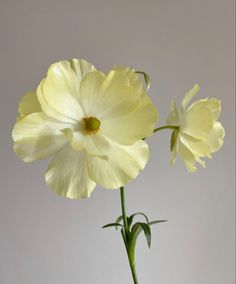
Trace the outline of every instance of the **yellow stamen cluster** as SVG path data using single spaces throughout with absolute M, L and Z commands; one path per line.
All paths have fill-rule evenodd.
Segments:
M 96 134 L 99 130 L 101 122 L 95 117 L 87 117 L 83 118 L 84 122 L 84 126 L 87 133 L 88 134 Z

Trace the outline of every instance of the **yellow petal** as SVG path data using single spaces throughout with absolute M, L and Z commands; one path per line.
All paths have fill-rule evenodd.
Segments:
M 80 82 L 83 77 L 86 73 L 94 70 L 94 67 L 89 63 L 85 61 L 75 60 L 70 61 L 63 61 L 53 64 L 49 69 L 46 78 L 42 81 L 37 89 L 37 95 L 43 111 L 48 115 L 52 117 L 61 121 L 67 122 L 71 122 L 78 121 L 85 115 L 81 107 L 79 100 L 79 88 Z
M 143 88 L 143 83 L 141 79 L 140 81 L 140 75 L 136 73 L 135 74 L 135 70 L 131 68 L 122 66 L 116 66 L 118 67 L 114 67 L 113 70 L 120 73 L 125 75 L 128 78 L 129 82 L 130 85 L 135 86 L 137 93 L 140 93 L 144 87 Z
M 42 112 L 41 107 L 37 98 L 36 92 L 29 92 L 25 94 L 20 101 L 18 110 L 21 117 L 24 117 L 28 115 L 29 114 L 36 112 Z
M 180 120 L 179 113 L 177 109 L 176 104 L 174 100 L 172 100 L 171 105 L 171 110 L 168 116 L 167 120 L 167 124 L 170 125 L 178 125 L 176 126 L 180 125 Z
M 82 151 L 80 150 L 85 149 L 89 155 L 99 156 L 105 158 L 109 150 L 110 152 L 111 144 L 107 138 L 99 133 L 95 135 L 89 135 L 85 134 L 84 135 L 82 131 L 73 131 L 70 129 L 63 129 L 62 131 L 65 135 L 70 143 L 71 147 L 75 150 L 78 151 Z
M 195 139 L 194 138 L 183 133 L 181 135 L 181 140 L 194 154 L 195 155 L 201 157 L 206 157 L 204 156 L 211 157 L 212 152 L 210 147 L 206 141 L 207 140 L 203 140 Z
M 159 116 L 157 110 L 152 103 L 148 96 L 144 95 L 140 101 L 140 102 L 136 108 L 132 111 L 126 115 L 112 119 L 104 120 L 101 125 L 101 130 L 103 134 L 115 141 L 122 144 L 132 144 L 139 140 L 152 135 Z
M 86 116 L 95 116 L 99 114 L 98 106 L 98 102 L 100 101 L 103 94 L 101 90 L 102 85 L 105 79 L 105 74 L 99 71 L 94 71 L 96 72 L 91 72 L 86 75 L 81 82 L 80 87 L 80 101 L 82 105 L 85 115 Z
M 47 158 L 56 152 L 64 146 L 67 142 L 65 137 L 59 130 L 69 126 L 59 122 L 47 117 L 44 113 L 40 112 L 38 113 L 33 113 L 27 116 L 16 123 L 13 129 L 12 135 L 14 142 L 14 149 L 16 153 L 20 158 L 26 162 L 30 162 L 36 160 L 43 159 Z
M 200 90 L 200 89 L 199 85 L 195 84 L 191 90 L 186 93 L 183 100 L 181 104 L 182 110 L 185 111 L 188 105 L 191 100 Z
M 221 101 L 217 99 L 213 98 L 205 98 L 207 99 L 202 99 L 195 102 L 190 106 L 188 110 L 191 111 L 192 108 L 200 109 L 203 108 L 207 108 L 211 114 L 214 121 L 218 119 L 221 112 Z
M 223 127 L 220 122 L 216 121 L 212 129 L 206 142 L 209 146 L 211 150 L 212 153 L 218 151 L 221 147 L 223 144 L 224 137 L 225 135 L 225 131 Z
M 187 111 L 184 116 L 184 121 L 182 126 L 181 127 L 181 132 L 185 133 L 195 138 L 202 139 L 206 139 L 208 136 L 213 126 L 214 122 L 214 118 L 211 112 L 207 106 L 207 105 L 200 103 L 195 103 L 194 106 L 190 107 Z
M 180 157 L 183 161 L 186 167 L 189 172 L 195 172 L 197 169 L 195 165 L 195 157 L 193 153 L 188 149 L 181 139 L 181 135 L 179 140 L 178 138 L 177 146 L 177 150 L 176 150 Z
M 121 81 L 124 84 L 126 84 L 130 86 L 135 89 L 135 90 L 138 96 L 142 94 L 142 90 L 144 89 L 142 80 L 140 79 L 140 75 L 136 73 L 135 74 L 135 70 L 129 67 L 125 67 L 119 66 L 121 67 L 114 67 L 107 75 L 107 76 L 104 88 L 112 84 L 111 83 L 115 85 L 117 82 L 119 87 Z
M 92 72 L 96 70 L 94 66 L 89 62 L 83 59 L 73 59 L 68 61 L 72 70 L 74 71 L 78 80 L 79 81 L 83 80 L 82 79 L 87 73 Z
M 81 82 L 80 87 L 80 97 L 81 103 L 86 114 L 88 114 L 97 117 L 100 121 L 125 115 L 131 112 L 138 106 L 140 99 L 145 93 L 143 89 L 140 89 L 139 83 L 133 83 L 133 77 L 131 77 L 130 72 L 134 72 L 128 69 L 125 71 L 121 71 L 115 69 L 111 71 L 105 76 L 102 72 L 92 72 L 87 74 Z
M 223 144 L 223 140 L 225 135 L 225 132 L 223 127 L 220 122 L 216 121 L 213 126 L 212 130 L 209 133 L 208 137 L 204 140 L 200 140 L 194 139 L 190 136 L 186 135 L 182 133 L 181 136 L 182 142 L 183 140 L 185 144 L 194 154 L 195 155 L 201 157 L 205 157 L 211 158 L 211 154 L 219 150 Z
M 76 136 L 72 129 L 68 128 L 66 128 L 60 131 L 67 137 L 67 138 L 70 143 L 71 146 L 73 150 L 78 151 L 79 151 L 83 150 L 84 146 L 84 135 L 81 133 L 77 131 L 76 134 Z
M 205 168 L 206 166 L 206 162 L 198 157 L 196 157 L 196 161 L 201 164 L 201 166 Z
M 73 150 L 68 146 L 57 153 L 54 157 L 49 164 L 48 170 L 45 175 L 45 179 L 48 186 L 59 195 L 67 198 L 76 199 L 89 198 L 96 185 L 91 179 L 88 174 L 87 165 L 87 155 L 84 151 L 78 152 Z
M 146 142 L 141 140 L 132 145 L 127 146 L 123 146 L 118 144 L 113 144 L 114 147 L 110 149 L 108 156 L 107 154 L 108 159 L 103 159 L 100 157 L 90 156 L 88 166 L 88 171 L 91 178 L 98 184 L 108 189 L 114 189 L 124 185 L 130 180 L 136 178 L 141 170 L 143 170 L 148 160 L 149 156 L 149 151 Z
M 182 133 L 179 136 L 178 147 L 176 151 L 181 157 L 184 161 L 189 171 L 195 171 L 196 169 L 194 165 L 194 160 L 198 162 L 204 167 L 205 167 L 206 163 L 200 158 L 202 157 L 206 157 L 211 158 L 211 154 L 216 151 L 219 150 L 223 143 L 223 140 L 225 133 L 223 126 L 218 122 L 215 122 L 213 128 L 210 132 L 208 137 L 206 140 L 202 140 L 196 139 L 192 137 Z
M 204 141 L 208 137 L 211 130 L 212 129 L 215 122 L 218 118 L 220 114 L 221 110 L 221 102 L 216 99 L 213 98 L 209 99 L 205 99 L 199 100 L 192 104 L 186 112 L 184 116 L 185 121 L 181 131 L 196 138 L 203 139 Z

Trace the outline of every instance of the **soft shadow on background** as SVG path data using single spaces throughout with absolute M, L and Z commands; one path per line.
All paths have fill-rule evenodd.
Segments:
M 127 206 L 129 212 L 138 211 L 146 212 L 152 218 L 163 218 L 170 220 L 153 228 L 152 250 L 148 249 L 144 238 L 137 243 L 137 268 L 141 284 L 183 284 L 234 284 L 234 170 L 235 139 L 234 132 L 235 111 L 234 90 L 234 0 L 153 0 L 141 1 L 137 0 L 115 1 L 111 0 L 93 1 L 72 0 L 62 1 L 0 0 L 0 125 L 1 129 L 0 144 L 1 161 L 0 181 L 0 284 L 59 284 L 82 283 L 109 284 L 132 283 L 124 247 L 119 233 L 114 230 L 101 230 L 102 226 L 120 214 L 119 191 L 109 191 L 98 187 L 90 199 L 81 201 L 62 199 L 46 187 L 43 176 L 47 166 L 47 160 L 25 165 L 12 152 L 11 130 L 14 124 L 19 100 L 24 93 L 35 88 L 44 75 L 50 64 L 61 59 L 84 58 L 94 63 L 97 68 L 107 71 L 114 65 L 126 65 L 148 72 L 152 81 L 150 95 L 161 115 L 159 126 L 164 123 L 168 113 L 171 98 L 180 102 L 185 92 L 195 83 L 201 84 L 201 91 L 197 98 L 216 97 L 222 101 L 222 113 L 221 120 L 227 131 L 223 148 L 207 161 L 207 169 L 199 168 L 196 174 L 188 174 L 180 160 L 173 167 L 169 167 L 169 131 L 163 132 L 149 140 L 152 154 L 149 164 L 137 180 L 130 182 L 127 188 Z

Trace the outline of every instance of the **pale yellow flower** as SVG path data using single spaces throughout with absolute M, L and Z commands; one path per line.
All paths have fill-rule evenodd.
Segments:
M 193 96 L 195 96 L 199 91 L 199 86 L 195 85 L 185 96 L 179 109 L 178 110 L 174 101 L 172 101 L 171 110 L 166 123 L 169 125 L 179 126 L 178 130 L 173 130 L 171 141 L 171 150 L 172 152 L 171 163 L 174 163 L 177 153 L 183 161 L 188 171 L 192 172 L 196 171 L 195 161 L 199 162 L 205 168 L 205 162 L 200 157 L 206 157 L 211 158 L 211 154 L 221 148 L 225 132 L 223 127 L 219 121 L 217 121 L 221 112 L 221 102 L 214 98 L 208 98 L 199 100 L 195 102 L 190 106 L 188 105 Z
M 84 198 L 89 197 L 97 184 L 109 189 L 117 188 L 124 185 L 130 180 L 136 178 L 140 170 L 144 169 L 149 157 L 149 151 L 147 143 L 141 139 L 152 134 L 158 117 L 157 111 L 143 88 L 142 81 L 133 69 L 121 67 L 112 69 L 107 75 L 95 69 L 93 65 L 84 60 L 74 59 L 70 61 L 62 61 L 54 64 L 49 68 L 46 78 L 42 80 L 36 91 L 27 94 L 21 101 L 19 107 L 19 116 L 13 130 L 14 149 L 16 153 L 23 161 L 28 162 L 41 159 L 45 159 L 53 155 L 45 176 L 47 185 L 60 195 L 70 198 Z

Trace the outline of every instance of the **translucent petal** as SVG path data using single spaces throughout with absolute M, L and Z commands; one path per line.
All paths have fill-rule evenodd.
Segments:
M 100 118 L 99 114 L 98 103 L 103 95 L 102 90 L 102 85 L 105 79 L 105 74 L 99 71 L 95 71 L 97 72 L 92 72 L 86 75 L 82 81 L 81 80 L 80 89 L 80 100 L 86 117 L 87 116 L 99 116 Z
M 192 107 L 193 109 L 195 108 L 199 110 L 199 109 L 204 108 L 208 108 L 208 109 L 212 116 L 213 120 L 217 120 L 218 119 L 221 112 L 221 101 L 214 98 L 207 98 L 205 99 L 199 100 L 195 102 L 189 107 L 188 111 L 191 111 Z
M 128 78 L 129 82 L 130 85 L 135 86 L 135 87 L 137 91 L 138 92 L 142 91 L 143 87 L 143 83 L 141 79 L 140 81 L 140 74 L 135 73 L 135 70 L 131 68 L 122 66 L 118 66 L 113 68 L 114 71 L 123 73 Z
M 67 139 L 60 130 L 66 127 L 69 127 L 69 124 L 61 123 L 48 117 L 44 113 L 40 112 L 38 113 L 33 113 L 27 116 L 16 123 L 13 129 L 12 135 L 14 142 L 14 149 L 16 153 L 20 158 L 26 162 L 30 162 L 36 160 L 43 159 L 47 158 L 52 155 L 60 149 L 67 143 Z
M 217 121 L 216 121 L 212 129 L 206 142 L 209 146 L 211 150 L 212 153 L 218 151 L 221 147 L 223 144 L 224 137 L 225 135 L 225 131 L 221 123 Z
M 132 144 L 138 140 L 142 139 L 151 135 L 152 135 L 159 116 L 156 109 L 149 98 L 145 94 L 140 101 L 139 105 L 131 112 L 126 115 L 112 119 L 102 121 L 101 128 L 102 133 L 117 142 L 123 144 Z
M 68 61 L 72 70 L 74 71 L 77 77 L 78 81 L 81 81 L 82 79 L 87 73 L 92 72 L 96 70 L 94 66 L 89 62 L 83 59 L 73 59 Z
M 185 144 L 194 154 L 195 155 L 201 157 L 205 157 L 211 158 L 211 154 L 219 150 L 223 144 L 223 141 L 225 133 L 224 129 L 220 122 L 216 121 L 218 122 L 215 122 L 213 127 L 208 136 L 206 140 L 200 140 L 194 139 L 190 136 L 183 134 L 181 136 L 182 142 L 183 140 Z
M 36 92 L 29 92 L 25 94 L 20 101 L 18 110 L 21 117 L 24 117 L 28 115 L 29 114 L 36 112 L 42 112 L 41 107 L 37 98 Z
M 196 161 L 201 164 L 201 166 L 205 168 L 206 166 L 206 162 L 198 157 L 196 157 Z
M 178 138 L 177 146 L 177 150 L 176 150 L 180 157 L 183 161 L 186 167 L 189 172 L 195 172 L 197 169 L 195 165 L 195 157 L 194 155 L 183 142 L 181 139 L 181 135 L 179 140 Z
M 170 125 L 178 125 L 176 126 L 180 125 L 180 119 L 179 114 L 177 109 L 176 104 L 174 100 L 172 100 L 171 105 L 171 110 L 168 116 L 167 120 L 167 124 Z
M 83 150 L 84 146 L 84 135 L 78 131 L 76 131 L 76 136 L 72 129 L 68 128 L 66 128 L 60 131 L 67 137 L 67 138 L 70 143 L 71 146 L 73 150 L 79 151 Z
M 187 135 L 183 133 L 181 135 L 181 139 L 186 146 L 194 153 L 194 155 L 201 157 L 206 157 L 204 156 L 210 157 L 212 152 L 210 147 L 206 141 L 207 140 L 201 140 L 195 139 L 190 136 Z
M 128 146 L 124 146 L 114 143 L 112 148 L 107 152 L 108 159 L 103 159 L 100 157 L 90 156 L 89 160 L 88 169 L 90 177 L 98 184 L 108 189 L 114 189 L 124 185 L 130 180 L 136 178 L 140 170 L 143 170 L 147 162 L 149 157 L 149 153 L 148 146 L 146 142 L 141 140 L 132 145 Z
M 181 104 L 182 110 L 184 111 L 187 107 L 192 98 L 199 92 L 200 88 L 196 83 L 191 90 L 186 93 L 183 100 Z
M 214 122 L 214 117 L 209 109 L 207 105 L 200 103 L 199 104 L 195 104 L 194 107 L 190 107 L 185 114 L 184 119 L 184 125 L 181 126 L 181 132 L 185 133 L 195 138 L 201 139 L 203 140 L 207 138 L 213 126 Z
M 72 131 L 72 129 L 65 129 L 61 131 L 66 135 L 70 143 L 72 148 L 77 151 L 84 149 L 86 150 L 88 154 L 105 158 L 106 157 L 106 153 L 109 151 L 112 146 L 110 141 L 104 136 L 98 133 L 93 135 L 84 134 L 82 131 Z
M 97 134 L 93 135 L 88 135 L 84 136 L 84 147 L 90 155 L 99 156 L 105 158 L 107 158 L 108 153 L 113 150 L 113 146 L 111 142 L 104 136 L 100 134 Z
M 49 164 L 48 170 L 45 175 L 45 179 L 48 186 L 59 195 L 67 198 L 76 199 L 89 198 L 96 185 L 91 179 L 88 174 L 87 161 L 88 160 L 86 152 L 84 151 L 79 152 L 75 151 L 68 146 L 57 153 L 54 157 Z
M 104 120 L 108 119 L 122 116 L 127 114 L 135 109 L 139 103 L 141 97 L 145 94 L 144 90 L 140 86 L 140 80 L 138 81 L 134 80 L 130 73 L 132 73 L 131 69 L 125 68 L 127 69 L 117 70 L 115 69 L 109 72 L 106 76 L 100 72 L 92 72 L 87 74 L 81 82 L 80 87 L 80 95 L 81 103 L 86 114 L 92 116 L 96 116 L 100 120 Z
M 73 60 L 71 61 L 63 61 L 53 64 L 49 69 L 46 78 L 42 81 L 37 89 L 37 93 L 38 99 L 44 112 L 48 115 L 56 119 L 66 122 L 71 122 L 80 120 L 84 115 L 84 113 L 81 107 L 79 100 L 79 88 L 80 82 L 84 73 L 90 71 L 95 70 L 90 63 L 85 64 L 85 60 L 81 62 L 77 60 Z

